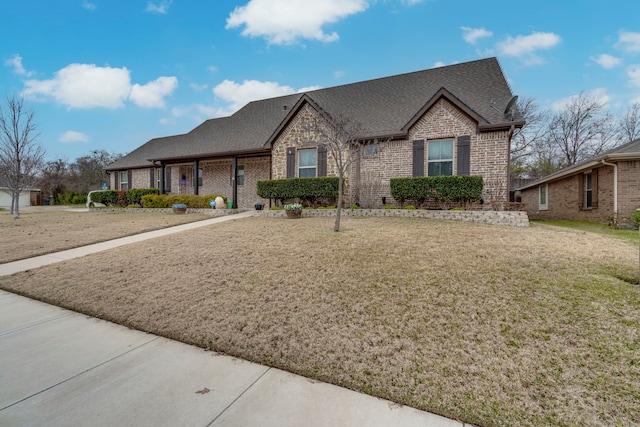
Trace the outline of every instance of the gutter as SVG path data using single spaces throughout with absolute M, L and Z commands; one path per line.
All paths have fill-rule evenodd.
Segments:
M 618 171 L 617 164 L 608 162 L 604 159 L 602 159 L 601 162 L 603 165 L 612 166 L 614 169 L 614 186 L 613 190 L 614 202 L 614 220 L 617 224 L 618 216 Z

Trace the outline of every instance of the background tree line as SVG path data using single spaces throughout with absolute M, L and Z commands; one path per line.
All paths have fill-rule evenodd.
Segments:
M 525 180 L 539 179 L 549 174 L 587 159 L 601 154 L 613 148 L 640 138 L 640 103 L 633 103 L 619 116 L 615 116 L 610 113 L 606 101 L 598 97 L 592 92 L 582 92 L 578 95 L 570 98 L 557 108 L 541 108 L 534 98 L 524 98 L 517 103 L 526 123 L 524 127 L 515 131 L 511 144 L 511 174 L 512 188 L 516 187 Z
M 45 162 L 39 174 L 38 185 L 42 192 L 43 199 L 49 199 L 51 204 L 57 204 L 84 203 L 88 191 L 101 189 L 103 183 L 109 183 L 109 177 L 105 171 L 106 167 L 124 155 L 116 153 L 111 153 L 102 150 L 93 150 L 90 154 L 79 157 L 72 162 L 61 159 Z

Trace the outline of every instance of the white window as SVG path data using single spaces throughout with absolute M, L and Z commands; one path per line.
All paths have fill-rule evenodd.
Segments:
M 589 209 L 593 207 L 593 182 L 592 177 L 593 179 L 592 173 L 587 173 L 583 176 L 585 181 L 584 184 L 585 193 L 584 198 L 584 208 Z
M 129 189 L 128 176 L 128 172 L 124 171 L 126 172 L 120 172 L 120 182 L 119 189 L 122 190 L 127 190 Z
M 316 177 L 317 159 L 317 149 L 304 149 L 298 151 L 298 178 L 311 178 Z
M 237 186 L 243 186 L 244 184 L 245 173 L 245 169 L 244 165 L 238 165 L 237 168 L 236 182 Z
M 445 140 L 436 140 L 428 142 L 428 167 L 427 176 L 439 176 L 444 175 L 449 176 L 453 175 L 453 139 L 447 139 Z
M 546 184 L 539 187 L 539 209 L 542 210 L 547 210 L 548 208 L 548 187 Z

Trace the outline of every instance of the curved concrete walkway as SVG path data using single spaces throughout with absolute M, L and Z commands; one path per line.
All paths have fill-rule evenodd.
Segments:
M 93 318 L 0 290 L 0 425 L 5 426 L 285 426 L 393 426 L 464 427 L 463 423 L 276 369 L 230 357 Z M 21 261 L 0 265 L 1 276 L 143 240 L 252 215 L 247 213 L 210 219 Z

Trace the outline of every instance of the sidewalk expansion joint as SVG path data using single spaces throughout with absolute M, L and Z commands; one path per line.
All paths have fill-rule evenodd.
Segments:
M 43 393 L 81 376 L 113 361 L 130 353 L 155 341 L 161 338 L 156 336 L 148 341 L 128 350 L 94 366 L 76 374 L 71 376 L 68 378 L 59 382 L 21 399 L 8 405 L 4 407 L 0 408 L 0 411 L 2 411 Z
M 273 368 L 267 366 L 267 369 L 255 380 L 244 390 L 226 407 L 206 426 L 209 427 L 213 426 L 216 421 L 236 403 L 244 394 L 248 391 L 259 381 Z
M 4 331 L 0 331 L 0 337 L 14 333 L 20 331 L 45 323 L 67 317 L 72 315 L 74 313 L 68 312 L 70 313 L 63 313 L 53 316 L 49 317 L 18 327 L 10 329 Z

